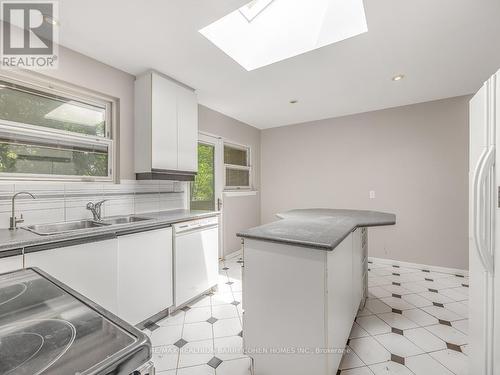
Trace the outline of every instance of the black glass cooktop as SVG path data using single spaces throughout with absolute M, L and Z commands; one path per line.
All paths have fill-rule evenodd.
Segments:
M 29 375 L 96 374 L 107 373 L 113 368 L 121 374 L 120 368 L 125 372 L 147 361 L 150 354 L 150 344 L 148 339 L 138 331 L 117 319 L 113 320 L 113 316 L 37 269 L 28 269 L 0 275 L 0 375 Z M 139 358 L 135 358 L 137 364 L 124 362 L 139 354 Z

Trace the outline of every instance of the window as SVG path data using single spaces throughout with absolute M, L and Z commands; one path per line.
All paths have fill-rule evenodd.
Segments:
M 368 31 L 367 23 L 363 0 L 316 0 L 312 1 L 296 0 L 253 0 L 240 8 L 235 10 L 198 31 L 205 37 L 248 71 L 256 69 L 359 35 Z
M 225 178 L 225 190 L 244 189 L 251 189 L 251 177 L 250 154 L 250 150 L 248 147 L 225 143 L 224 144 L 224 156 Z
M 40 180 L 56 179 L 113 181 L 113 174 L 112 105 L 112 101 L 78 92 L 71 91 L 61 88 L 49 87 L 0 77 L 0 178 Z
M 191 194 L 190 203 L 190 208 L 198 210 L 215 210 L 215 145 L 207 144 L 200 142 L 198 144 L 198 172 L 193 183 L 191 183 L 190 196 Z

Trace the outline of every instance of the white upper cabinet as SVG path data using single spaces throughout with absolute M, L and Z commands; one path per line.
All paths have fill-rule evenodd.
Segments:
M 156 178 L 170 174 L 193 175 L 197 172 L 198 108 L 196 93 L 192 90 L 156 72 L 149 72 L 136 78 L 135 87 L 135 170 L 139 178 Z
M 182 171 L 191 171 L 196 172 L 198 164 L 197 148 L 198 140 L 198 111 L 197 100 L 195 92 L 182 87 L 178 87 L 177 105 L 178 135 L 178 169 Z
M 178 124 L 177 101 L 177 85 L 171 81 L 155 74 L 151 74 L 152 81 L 151 91 L 152 89 L 151 102 L 151 168 L 165 170 L 178 170 Z

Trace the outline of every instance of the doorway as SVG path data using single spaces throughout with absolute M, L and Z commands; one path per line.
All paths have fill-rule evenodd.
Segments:
M 193 210 L 216 210 L 221 211 L 219 223 L 219 257 L 223 258 L 223 214 L 222 210 L 223 204 L 223 170 L 222 166 L 223 158 L 223 143 L 221 138 L 200 132 L 198 144 L 198 172 L 190 187 L 190 208 Z

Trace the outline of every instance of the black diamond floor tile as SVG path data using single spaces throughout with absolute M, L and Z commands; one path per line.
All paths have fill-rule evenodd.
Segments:
M 428 290 L 429 292 L 438 293 L 438 290 L 437 289 L 429 288 Z
M 403 330 L 393 327 L 391 327 L 391 332 L 399 335 L 403 335 Z
M 398 363 L 404 366 L 405 364 L 405 360 L 404 358 L 397 355 L 391 353 L 391 361 Z
M 231 305 L 237 306 L 241 303 L 238 301 L 234 301 L 230 303 L 233 304 Z
M 444 308 L 444 305 L 441 303 L 433 302 L 433 304 L 434 306 Z
M 205 321 L 211 324 L 213 324 L 218 321 L 218 319 L 214 317 L 211 317 Z
M 392 312 L 398 314 L 402 315 L 402 310 L 397 309 L 393 308 L 392 307 Z
M 392 285 L 399 286 L 401 286 L 401 283 L 397 282 L 392 282 Z
M 214 356 L 207 364 L 211 367 L 215 369 L 223 362 L 222 360 Z
M 450 326 L 451 328 L 451 325 L 452 327 L 451 322 L 444 320 L 439 319 L 438 321 L 440 325 L 441 324 L 443 325 Z
M 393 293 L 392 296 L 392 297 L 401 299 L 403 297 L 401 295 Z
M 229 270 L 229 267 L 225 267 L 223 268 L 221 269 L 225 271 Z
M 149 331 L 153 331 L 159 328 L 160 328 L 160 326 L 153 322 L 149 322 L 144 325 L 145 328 L 151 330 Z
M 176 341 L 173 345 L 179 348 L 181 348 L 187 344 L 188 342 L 185 340 L 181 338 L 181 340 L 180 338 L 177 342 Z
M 462 351 L 461 347 L 455 344 L 450 343 L 446 342 L 447 348 L 454 351 L 461 352 L 462 352 Z

